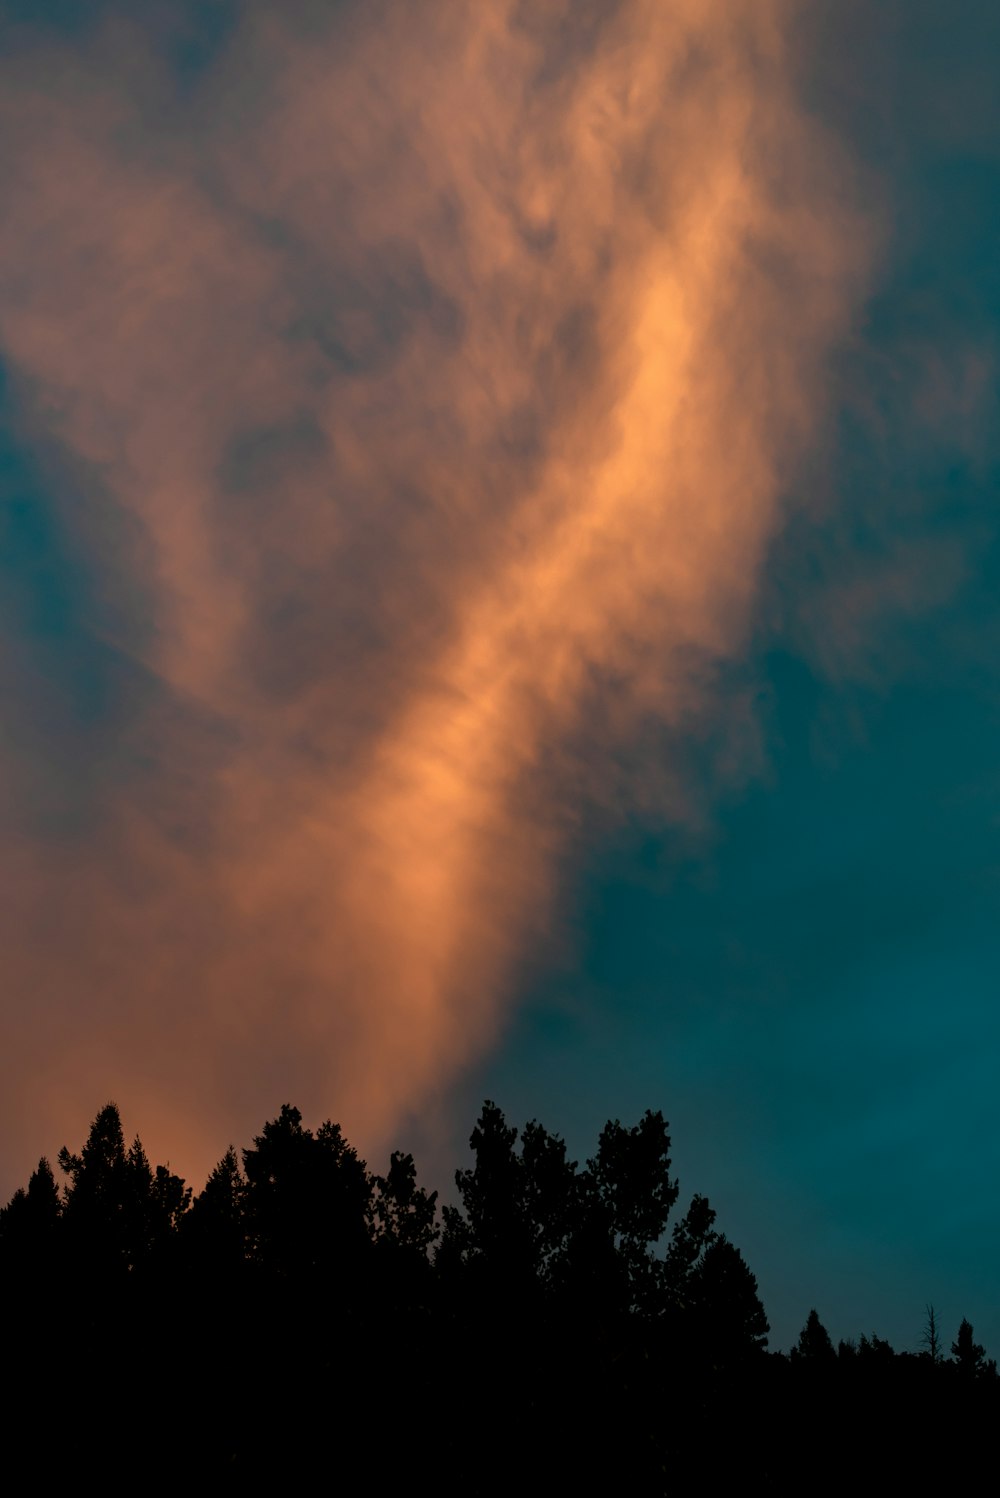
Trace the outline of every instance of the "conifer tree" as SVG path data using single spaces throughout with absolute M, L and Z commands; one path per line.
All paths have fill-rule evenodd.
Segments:
M 967 1319 L 963 1318 L 954 1342 L 951 1346 L 952 1358 L 966 1377 L 979 1377 L 985 1370 L 986 1366 L 985 1348 L 974 1341 L 973 1326 Z
M 339 1126 L 327 1121 L 314 1133 L 303 1127 L 300 1110 L 284 1104 L 278 1118 L 266 1124 L 251 1149 L 242 1152 L 247 1185 L 244 1194 L 248 1254 L 260 1266 L 285 1278 L 358 1267 L 370 1245 L 369 1233 L 371 1181 L 364 1164 L 343 1137 Z
M 138 1135 L 126 1150 L 119 1109 L 111 1102 L 97 1114 L 81 1154 L 75 1156 L 65 1146 L 58 1156 L 61 1169 L 69 1178 L 65 1191 L 63 1213 L 69 1242 L 78 1264 L 86 1262 L 102 1274 L 137 1268 L 168 1242 L 191 1199 L 190 1189 L 164 1165 L 152 1170 Z
M 835 1362 L 837 1356 L 828 1332 L 819 1319 L 817 1311 L 813 1308 L 809 1313 L 807 1320 L 800 1334 L 797 1345 L 794 1351 L 797 1357 L 814 1366 L 831 1365 Z
M 712 1359 L 727 1362 L 760 1352 L 766 1348 L 770 1327 L 758 1293 L 757 1281 L 739 1250 L 722 1234 L 706 1250 L 693 1277 L 694 1304 L 706 1351 Z
M 244 1262 L 246 1254 L 245 1200 L 246 1184 L 234 1147 L 230 1146 L 208 1177 L 205 1187 L 195 1200 L 183 1223 L 186 1245 L 202 1264 L 214 1272 L 234 1271 Z
M 0 1210 L 0 1262 L 6 1272 L 38 1280 L 52 1269 L 57 1250 L 62 1204 L 51 1166 L 43 1156 L 29 1179 L 28 1188 L 18 1188 L 8 1204 Z

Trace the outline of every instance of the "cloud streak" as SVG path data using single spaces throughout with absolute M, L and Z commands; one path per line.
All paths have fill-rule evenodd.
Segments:
M 26 39 L 4 82 L 0 177 L 8 209 L 0 234 L 0 337 L 26 434 L 92 502 L 61 501 L 61 519 L 96 579 L 93 629 L 130 664 L 114 741 L 115 774 L 87 781 L 85 819 L 48 835 L 13 810 L 0 872 L 16 1042 L 5 1060 L 7 1110 L 73 1129 L 111 1091 L 201 1170 L 219 1141 L 291 1094 L 375 1143 L 498 1036 L 521 954 L 557 920 L 559 870 L 592 813 L 640 801 L 673 810 L 670 772 L 634 752 L 649 724 L 685 733 L 717 709 L 713 672 L 744 648 L 766 552 L 782 523 L 796 464 L 823 421 L 825 360 L 851 328 L 872 253 L 847 166 L 796 97 L 795 7 L 768 0 L 527 7 L 499 0 L 473 5 L 251 6 L 210 71 L 184 91 L 139 33 L 117 24 L 71 54 Z M 12 808 L 35 765 L 9 749 L 0 763 Z

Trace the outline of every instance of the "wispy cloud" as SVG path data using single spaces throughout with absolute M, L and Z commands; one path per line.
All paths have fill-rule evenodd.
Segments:
M 98 577 L 129 576 L 137 622 L 101 626 L 146 682 L 121 730 L 122 773 L 98 783 L 86 831 L 43 838 L 21 823 L 2 853 L 3 929 L 16 1040 L 5 1049 L 4 1108 L 68 1130 L 113 1091 L 201 1168 L 224 1134 L 291 1094 L 374 1143 L 496 1038 L 518 956 L 557 916 L 557 871 L 589 809 L 668 795 L 670 772 L 625 755 L 650 720 L 683 730 L 712 710 L 714 668 L 744 648 L 765 553 L 783 519 L 789 480 L 824 411 L 824 361 L 850 327 L 867 274 L 871 236 L 856 206 L 848 165 L 799 103 L 787 3 L 635 0 L 595 8 L 479 1 L 468 5 L 252 6 L 213 68 L 182 94 L 136 33 L 120 26 L 72 52 L 32 45 L 6 69 L 1 100 L 0 342 L 36 442 L 49 442 L 104 500 L 66 518 Z M 10 750 L 2 772 L 16 786 L 25 760 Z M 109 543 L 108 508 L 124 520 Z

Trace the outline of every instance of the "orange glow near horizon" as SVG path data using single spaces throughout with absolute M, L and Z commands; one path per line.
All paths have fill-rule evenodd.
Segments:
M 127 722 L 134 769 L 102 794 L 89 836 L 69 847 L 22 836 L 1 855 L 9 979 L 19 1013 L 3 1079 L 8 1120 L 31 1116 L 72 1145 L 106 1095 L 116 1096 L 155 1153 L 196 1174 L 288 1097 L 375 1150 L 499 1037 L 519 957 L 559 923 L 558 867 L 590 815 L 637 801 L 680 815 L 666 768 L 614 765 L 649 721 L 684 732 L 718 710 L 712 670 L 745 648 L 759 577 L 799 459 L 824 413 L 824 361 L 850 330 L 870 262 L 871 234 L 852 204 L 849 169 L 797 101 L 790 5 L 780 0 L 627 0 L 586 32 L 563 3 L 382 6 L 377 28 L 360 7 L 305 33 L 277 8 L 255 4 L 193 106 L 143 107 L 159 69 L 121 30 L 74 59 L 37 52 L 7 68 L 0 167 L 8 208 L 0 235 L 0 335 L 36 439 L 54 443 L 122 518 L 113 536 L 86 512 L 69 520 L 101 578 L 130 577 L 145 627 L 101 626 L 153 684 Z M 0 767 L 13 787 L 25 767 L 8 755 Z

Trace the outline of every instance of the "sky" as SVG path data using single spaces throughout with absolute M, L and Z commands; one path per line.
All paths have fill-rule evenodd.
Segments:
M 444 1188 L 484 1097 L 562 1133 L 582 1161 L 606 1119 L 663 1109 L 683 1192 L 706 1191 L 757 1275 L 778 1346 L 788 1346 L 814 1304 L 835 1337 L 874 1331 L 916 1347 L 928 1303 L 1000 1352 L 999 1091 L 1000 738 L 997 341 L 1000 330 L 1000 13 L 985 0 L 812 0 L 498 0 L 155 4 L 0 1 L 0 994 L 0 1188 L 5 1196 L 113 1097 L 150 1152 L 198 1183 L 231 1140 L 242 1145 L 289 1100 L 314 1123 L 332 1115 L 373 1163 L 399 1144 Z

